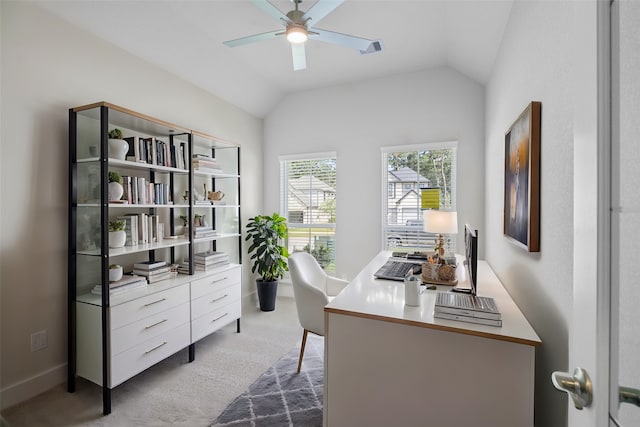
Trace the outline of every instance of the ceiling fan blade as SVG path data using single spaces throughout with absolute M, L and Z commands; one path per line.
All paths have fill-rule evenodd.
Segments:
M 234 47 L 266 40 L 274 38 L 285 34 L 282 30 L 276 30 L 268 32 L 244 37 L 228 41 L 223 42 L 223 44 L 229 47 Z
M 277 8 L 268 1 L 266 0 L 251 0 L 255 5 L 266 13 L 271 16 L 277 20 L 283 20 L 287 23 L 292 22 L 289 18 Z
M 360 51 L 361 54 L 376 52 L 382 51 L 382 45 L 380 41 L 367 39 L 340 33 L 315 28 L 311 28 L 309 32 L 309 36 L 311 39 L 340 45 L 353 48 Z
M 308 25 L 313 26 L 315 25 L 328 14 L 341 4 L 342 4 L 344 0 L 319 0 L 304 14 L 303 19 L 310 19 Z
M 292 44 L 292 49 L 293 65 L 294 71 L 306 69 L 306 59 L 305 46 L 304 42 L 299 44 Z

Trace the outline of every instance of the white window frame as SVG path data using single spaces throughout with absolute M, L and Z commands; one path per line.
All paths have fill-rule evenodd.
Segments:
M 278 157 L 280 165 L 280 215 L 287 218 L 287 223 L 290 230 L 298 228 L 313 229 L 333 229 L 334 241 L 333 262 L 334 266 L 336 265 L 335 252 L 337 213 L 335 223 L 320 223 L 316 224 L 302 223 L 289 223 L 288 212 L 288 182 L 287 180 L 288 174 L 285 169 L 286 165 L 290 162 L 297 161 L 306 161 L 332 159 L 336 165 L 336 175 L 337 173 L 337 154 L 334 150 L 330 152 L 307 153 L 290 155 L 282 155 Z M 290 244 L 287 240 L 287 246 Z M 337 187 L 336 190 L 335 188 L 337 198 Z
M 380 235 L 381 247 L 384 250 L 396 250 L 387 246 L 388 239 L 387 238 L 390 231 L 390 227 L 387 221 L 389 211 L 388 200 L 389 185 L 388 178 L 388 157 L 389 153 L 398 152 L 405 152 L 450 149 L 454 150 L 454 155 L 451 167 L 451 180 L 450 184 L 451 192 L 451 206 L 445 207 L 449 210 L 456 210 L 456 205 L 457 193 L 456 189 L 457 165 L 457 155 L 458 141 L 443 141 L 417 144 L 388 146 L 381 147 L 381 157 L 382 203 Z M 431 233 L 427 233 L 419 229 L 394 225 L 394 228 L 406 228 L 407 231 L 412 233 L 420 242 L 424 242 L 428 245 L 427 250 L 432 246 L 436 236 Z M 456 252 L 456 241 L 455 237 L 451 237 L 448 241 L 447 251 Z

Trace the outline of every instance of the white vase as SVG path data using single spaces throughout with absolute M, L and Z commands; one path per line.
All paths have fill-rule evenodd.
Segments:
M 122 266 L 118 265 L 117 267 L 109 269 L 109 281 L 114 282 L 120 280 L 123 276 L 123 270 Z
M 120 139 L 109 139 L 108 141 L 109 153 L 109 157 L 120 160 L 125 160 L 127 153 L 129 149 L 129 145 L 126 140 Z
M 108 185 L 108 199 L 109 201 L 120 200 L 123 195 L 124 191 L 123 187 L 120 183 L 116 182 L 110 182 Z
M 125 231 L 121 230 L 122 231 L 110 231 L 109 234 L 109 247 L 112 248 L 117 248 L 122 247 L 125 245 L 126 239 L 126 235 Z

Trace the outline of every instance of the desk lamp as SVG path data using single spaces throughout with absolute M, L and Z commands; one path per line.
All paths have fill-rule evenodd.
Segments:
M 445 250 L 445 243 L 443 234 L 457 234 L 458 230 L 457 219 L 457 212 L 453 211 L 425 210 L 423 213 L 423 230 L 426 232 L 439 234 L 439 235 L 435 242 L 435 259 L 444 258 Z

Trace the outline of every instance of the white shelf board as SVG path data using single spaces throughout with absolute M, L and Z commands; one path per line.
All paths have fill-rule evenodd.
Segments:
M 161 242 L 157 243 L 140 244 L 131 246 L 126 246 L 118 248 L 109 248 L 109 257 L 125 255 L 159 249 L 175 247 L 189 244 L 189 240 L 183 237 L 180 237 L 176 239 L 165 239 Z M 100 256 L 100 248 L 92 250 L 84 251 L 78 251 L 77 254 L 82 255 Z

